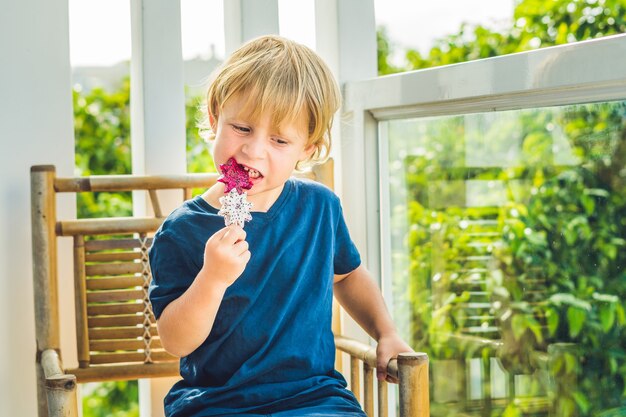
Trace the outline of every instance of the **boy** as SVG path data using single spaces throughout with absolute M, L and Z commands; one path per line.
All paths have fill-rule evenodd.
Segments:
M 398 336 L 376 285 L 361 263 L 359 253 L 349 237 L 338 198 L 331 191 L 317 183 L 290 178 L 295 167 L 320 160 L 329 152 L 332 119 L 340 104 L 339 90 L 328 68 L 316 54 L 304 46 L 277 36 L 265 36 L 249 42 L 233 53 L 216 74 L 207 93 L 208 120 L 214 141 L 213 156 L 217 168 L 232 159 L 247 173 L 251 186 L 247 197 L 253 205 L 252 220 L 243 228 L 237 225 L 226 226 L 218 213 L 225 186 L 219 182 L 172 213 L 157 232 L 150 254 L 153 277 L 150 296 L 163 347 L 181 358 L 182 381 L 176 383 L 164 401 L 167 416 L 261 415 L 292 416 L 364 416 L 355 398 L 345 387 L 345 379 L 334 370 L 334 347 L 331 320 L 333 294 L 353 318 L 378 342 L 378 378 L 386 379 L 386 364 L 398 353 L 412 350 Z

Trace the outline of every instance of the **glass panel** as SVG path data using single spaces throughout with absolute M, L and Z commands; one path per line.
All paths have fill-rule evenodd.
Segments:
M 427 352 L 431 359 L 431 411 L 433 416 L 548 416 L 625 415 L 626 343 L 624 304 L 626 297 L 626 168 L 626 102 L 599 103 L 453 116 L 386 121 L 379 124 L 381 138 L 388 148 L 389 201 L 392 296 L 393 313 L 405 338 L 418 350 Z

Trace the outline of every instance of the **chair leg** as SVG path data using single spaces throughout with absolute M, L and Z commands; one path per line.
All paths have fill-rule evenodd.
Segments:
M 78 417 L 77 385 L 75 376 L 70 374 L 65 374 L 62 369 L 58 353 L 52 349 L 48 349 L 42 353 L 42 359 L 41 363 L 45 376 L 45 386 L 47 397 L 47 405 L 48 417 Z
M 47 394 L 45 380 L 45 375 L 41 363 L 37 360 L 36 367 L 37 391 L 38 417 L 48 417 Z
M 49 417 L 78 417 L 76 378 L 74 375 L 63 375 L 46 379 L 46 383 L 48 406 Z

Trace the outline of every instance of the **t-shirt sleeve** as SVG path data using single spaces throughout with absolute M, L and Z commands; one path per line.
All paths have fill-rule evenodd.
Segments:
M 166 307 L 170 303 L 182 295 L 189 287 L 195 278 L 199 270 L 191 258 L 184 250 L 179 240 L 178 242 L 170 233 L 158 232 L 155 236 L 149 252 L 149 258 L 152 277 L 151 283 L 149 289 L 149 296 L 155 317 L 158 319 Z
M 360 255 L 350 236 L 343 214 L 341 205 L 339 205 L 335 235 L 334 266 L 334 273 L 338 275 L 346 274 L 356 269 L 361 263 Z

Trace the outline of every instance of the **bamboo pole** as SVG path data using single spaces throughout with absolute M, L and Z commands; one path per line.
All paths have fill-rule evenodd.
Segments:
M 94 264 L 86 266 L 86 275 L 91 277 L 92 276 L 105 276 L 126 275 L 138 273 L 142 273 L 142 264 L 135 262 L 128 262 L 126 263 L 114 263 Z
M 92 240 L 85 242 L 85 248 L 87 252 L 99 251 L 106 250 L 129 249 L 137 249 L 142 247 L 142 243 L 138 239 L 134 238 L 129 238 L 127 239 L 119 239 L 97 240 Z M 148 238 L 147 243 L 150 247 L 152 243 L 152 238 Z
M 78 362 L 81 368 L 89 366 L 89 346 L 88 333 L 87 310 L 86 278 L 85 263 L 84 237 L 79 235 L 74 237 L 74 286 L 76 333 Z
M 140 190 L 163 189 L 190 188 L 210 187 L 217 181 L 218 174 L 212 173 L 207 174 L 160 175 L 141 176 L 139 175 L 104 175 L 80 177 L 60 178 L 56 178 L 54 185 L 57 192 L 89 192 L 112 191 L 129 191 Z
M 78 417 L 78 408 L 76 386 L 76 377 L 71 374 L 64 374 L 58 354 L 54 349 L 47 349 L 42 354 L 41 363 L 46 382 L 47 404 L 47 412 L 49 417 Z
M 368 417 L 374 417 L 374 373 L 375 367 L 370 366 L 367 362 L 363 362 L 362 368 L 363 374 L 363 406 L 364 410 Z
M 91 354 L 91 363 L 95 365 L 103 364 L 122 363 L 129 363 L 133 362 L 138 363 L 144 363 L 145 356 L 144 352 L 130 352 L 101 353 Z M 159 351 L 155 350 L 151 352 L 152 359 L 157 362 L 174 361 L 178 362 L 178 358 L 163 350 Z
M 123 339 L 134 338 L 142 338 L 144 335 L 144 329 L 140 327 L 128 327 L 124 328 L 95 328 L 89 329 L 89 340 Z M 149 330 L 150 334 L 154 336 L 158 335 L 157 331 L 156 326 L 152 326 Z
M 54 165 L 32 166 L 30 171 L 31 189 L 31 212 L 32 258 L 37 356 L 38 362 L 37 369 L 41 366 L 41 353 L 47 349 L 59 349 L 60 341 L 57 278 L 57 254 L 56 237 L 54 227 L 56 216 L 56 203 L 53 185 L 55 174 Z M 37 383 L 39 416 L 47 416 L 47 400 L 43 370 L 39 370 Z
M 105 253 L 90 253 L 86 254 L 85 261 L 88 262 L 111 262 L 132 261 L 141 259 L 141 252 L 107 252 Z
M 113 290 L 109 291 L 103 291 L 91 292 L 87 295 L 87 299 L 89 303 L 96 302 L 104 302 L 127 301 L 142 300 L 144 296 L 143 290 Z
M 325 185 L 331 189 L 334 189 L 334 162 L 332 158 L 330 158 L 322 164 L 314 166 L 313 169 L 314 179 L 319 182 Z
M 359 367 L 360 361 L 358 358 L 351 356 L 350 359 L 350 384 L 351 390 L 354 394 L 356 398 L 360 403 L 361 397 L 360 376 Z
M 101 317 L 90 317 L 88 320 L 89 326 L 90 328 L 101 327 L 116 327 L 141 326 L 144 320 L 144 316 L 135 314 L 136 315 L 124 315 Z M 152 315 L 151 319 L 155 317 Z
M 155 232 L 161 224 L 166 219 L 162 218 L 142 217 L 129 217 L 127 218 L 111 218 L 89 219 L 67 220 L 57 222 L 56 231 L 59 236 L 87 235 L 137 233 L 140 232 Z
M 378 392 L 378 417 L 388 417 L 388 387 L 387 382 L 383 380 L 383 381 L 379 380 L 377 384 Z
M 334 334 L 342 334 L 342 328 L 341 315 L 342 317 L 341 307 L 333 296 L 332 309 L 332 314 L 331 329 Z M 343 355 L 337 354 L 335 357 L 335 369 L 343 371 Z
M 143 303 L 120 303 L 118 304 L 92 305 L 87 307 L 87 311 L 89 316 L 107 315 L 128 314 L 140 313 L 143 312 L 144 307 Z
M 127 276 L 110 277 L 96 278 L 91 278 L 87 280 L 87 289 L 92 290 L 103 290 L 124 289 L 137 287 L 141 287 L 143 284 L 143 278 L 138 276 L 125 275 Z
M 164 362 L 148 364 L 128 364 L 105 366 L 92 366 L 88 368 L 80 368 L 67 370 L 75 375 L 77 379 L 80 383 L 93 382 L 105 380 L 130 380 L 144 378 L 163 377 L 180 376 L 179 369 L 179 361 L 172 361 L 168 362 Z
M 402 353 L 397 356 L 400 386 L 399 392 L 400 400 L 400 417 L 426 417 L 430 416 L 429 405 L 429 391 L 428 356 L 424 353 Z
M 362 342 L 343 336 L 336 335 L 334 338 L 336 347 L 337 349 L 346 353 L 351 356 L 367 363 L 374 368 L 376 367 L 376 348 L 369 346 Z M 397 359 L 393 359 L 388 362 L 387 372 L 391 377 L 397 379 L 399 378 Z
M 94 341 L 90 342 L 90 347 L 92 351 L 99 352 L 110 352 L 115 351 L 126 350 L 126 351 L 143 349 L 145 346 L 144 340 L 132 339 L 124 339 L 122 340 L 112 340 Z M 158 349 L 162 349 L 162 345 L 159 338 L 155 338 L 151 344 L 151 348 Z
M 160 218 L 158 217 L 163 217 L 160 204 L 158 197 L 157 191 L 156 189 L 152 189 L 150 190 L 149 191 L 149 196 L 152 204 L 153 210 L 155 217 Z

